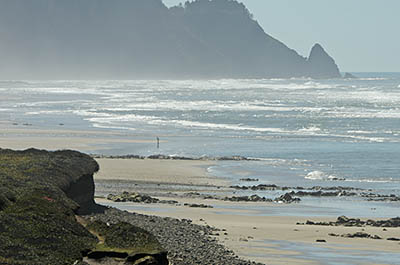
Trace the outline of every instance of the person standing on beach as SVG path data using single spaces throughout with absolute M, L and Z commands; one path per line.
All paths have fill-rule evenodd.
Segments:
M 157 149 L 159 149 L 159 137 L 156 137 L 157 143 Z

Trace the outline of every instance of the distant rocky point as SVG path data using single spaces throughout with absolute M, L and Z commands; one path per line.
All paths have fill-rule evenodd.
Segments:
M 165 78 L 172 79 L 195 78 L 287 78 L 291 77 L 340 78 L 339 69 L 332 57 L 318 43 L 313 47 L 308 58 L 302 56 L 265 32 L 243 4 L 233 0 L 202 0 L 188 1 L 183 5 L 168 8 L 159 0 L 84 0 L 37 0 L 33 1 L 19 0 L 1 0 L 0 5 L 0 79 L 128 79 Z

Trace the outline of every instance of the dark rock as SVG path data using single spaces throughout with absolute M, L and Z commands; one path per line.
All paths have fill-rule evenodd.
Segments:
M 253 160 L 246 157 L 240 156 L 231 156 L 229 157 L 221 157 L 217 158 L 217 160 L 222 161 L 246 161 Z
M 184 206 L 187 206 L 193 208 L 212 208 L 214 207 L 210 205 L 200 204 L 193 204 L 185 203 Z
M 146 195 L 133 192 L 127 192 L 125 191 L 119 195 L 109 194 L 107 197 L 107 199 L 115 202 L 128 202 L 147 203 L 159 203 L 160 201 L 159 199 Z
M 295 198 L 290 195 L 290 193 L 287 193 L 275 199 L 274 201 L 279 202 L 288 203 L 299 202 L 301 201 L 300 198 Z
M 357 194 L 353 192 L 341 191 L 328 192 L 324 192 L 321 190 L 313 192 L 300 191 L 296 192 L 292 191 L 290 194 L 296 196 L 305 196 L 322 197 L 332 197 L 351 196 L 356 196 Z
M 387 240 L 392 241 L 400 241 L 400 238 L 395 238 L 391 237 L 393 238 L 387 238 Z
M 164 204 L 171 204 L 172 205 L 180 203 L 179 202 L 175 200 L 160 200 L 159 203 Z
M 222 200 L 227 201 L 244 202 L 272 202 L 272 200 L 270 199 L 264 198 L 266 197 L 261 197 L 257 195 L 252 195 L 250 196 L 238 196 L 226 197 Z
M 247 182 L 258 182 L 259 180 L 260 179 L 250 178 L 244 178 L 240 179 L 240 181 Z
M 385 195 L 370 193 L 360 193 L 361 197 L 367 198 L 368 201 L 383 201 L 392 202 L 396 202 L 400 201 L 400 196 L 397 196 L 393 194 L 389 195 Z
M 337 223 L 340 224 L 344 224 L 348 222 L 349 222 L 349 218 L 348 218 L 345 216 L 341 216 L 337 218 Z
M 361 232 L 357 232 L 353 234 L 350 234 L 342 235 L 342 237 L 355 238 L 369 238 L 372 236 L 367 233 Z
M 373 235 L 373 236 L 367 233 L 363 232 L 357 232 L 353 234 L 348 234 L 342 235 L 342 237 L 353 238 L 365 238 L 376 239 L 378 240 L 383 239 L 377 235 Z
M 336 222 L 324 222 L 314 223 L 315 225 L 332 226 L 338 226 L 343 225 L 341 226 L 356 227 L 368 226 L 379 227 L 400 227 L 400 219 L 399 217 L 386 220 L 376 220 L 378 221 L 371 220 L 363 221 L 357 218 L 349 218 L 345 216 L 339 216 Z
M 317 239 L 316 242 L 321 243 L 326 243 L 327 241 L 323 239 Z
M 346 79 L 355 79 L 358 78 L 354 75 L 350 73 L 346 72 L 343 78 Z

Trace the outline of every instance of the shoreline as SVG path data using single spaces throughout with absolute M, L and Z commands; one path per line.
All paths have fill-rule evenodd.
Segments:
M 117 203 L 101 198 L 96 198 L 96 202 L 123 210 L 153 216 L 176 218 L 180 220 L 190 219 L 194 224 L 216 227 L 220 232 L 214 237 L 223 245 L 232 250 L 241 258 L 267 264 L 321 264 L 312 257 L 306 258 L 302 257 L 302 246 L 318 249 L 322 249 L 328 253 L 360 252 L 364 253 L 386 253 L 390 256 L 398 252 L 399 242 L 385 240 L 390 236 L 400 238 L 400 228 L 384 228 L 371 227 L 313 226 L 297 225 L 297 223 L 304 223 L 310 220 L 321 222 L 330 222 L 335 220 L 331 217 L 299 216 L 261 216 L 257 211 L 257 207 L 262 207 L 264 211 L 281 212 L 290 211 L 294 206 L 300 210 L 305 207 L 300 204 L 292 205 L 264 202 L 230 202 L 218 200 L 208 200 L 186 196 L 189 192 L 223 194 L 236 192 L 230 188 L 230 183 L 227 179 L 221 183 L 220 179 L 208 176 L 204 166 L 213 161 L 195 161 L 175 160 L 97 159 L 103 175 L 95 175 L 95 182 L 101 186 L 113 182 L 113 190 L 136 192 L 141 194 L 154 196 L 161 200 L 174 200 L 179 202 L 175 205 L 166 204 L 122 203 Z M 328 234 L 348 234 L 362 232 L 373 235 L 377 235 L 383 239 L 333 237 Z M 177 177 L 174 172 L 163 170 L 156 172 L 166 166 L 174 166 L 175 170 L 186 173 Z M 185 207 L 184 203 L 198 205 L 204 204 L 212 206 L 212 208 Z M 281 248 L 282 244 L 292 246 L 291 250 Z M 119 181 L 124 181 L 122 186 L 115 185 Z M 141 173 L 147 172 L 146 177 L 133 171 Z M 112 168 L 117 167 L 118 171 Z
M 216 201 L 205 201 L 200 198 L 183 198 L 175 195 L 190 192 L 221 194 L 239 192 L 229 188 L 231 183 L 228 179 L 218 178 L 208 175 L 206 168 L 214 165 L 219 161 L 211 160 L 136 159 L 126 159 L 120 158 L 97 158 L 100 163 L 100 172 L 94 176 L 96 184 L 102 181 L 115 181 L 113 185 L 125 180 L 123 185 L 110 187 L 120 189 L 128 186 L 134 190 L 143 188 L 144 193 L 166 200 L 176 199 L 182 203 L 211 204 L 215 207 L 204 209 L 156 204 L 132 204 L 136 213 L 183 219 L 191 219 L 194 223 L 204 226 L 208 225 L 227 230 L 228 235 L 226 240 L 223 233 L 217 237 L 220 243 L 232 250 L 240 257 L 268 264 L 321 264 L 316 260 L 304 258 L 302 246 L 309 248 L 330 251 L 343 251 L 343 246 L 355 252 L 360 251 L 375 253 L 388 253 L 389 256 L 398 251 L 399 243 L 386 240 L 389 235 L 400 239 L 399 228 L 387 229 L 388 231 L 376 228 L 354 228 L 310 226 L 297 226 L 296 222 L 305 222 L 309 219 L 322 222 L 335 221 L 331 218 L 307 216 L 259 216 L 249 205 L 262 207 L 276 213 L 293 210 L 289 205 L 265 202 L 261 203 L 253 202 L 249 203 Z M 6 148 L 12 148 L 16 146 L 22 149 L 33 147 L 56 149 L 71 148 L 94 152 L 103 148 L 101 144 L 121 143 L 125 141 L 132 143 L 153 143 L 139 136 L 130 139 L 124 138 L 112 138 L 113 133 L 100 132 L 92 134 L 97 136 L 92 138 L 82 130 L 73 135 L 67 130 L 56 130 L 55 136 L 44 139 L 43 133 L 48 133 L 53 130 L 37 130 L 28 126 L 19 131 L 11 130 L 6 131 L 6 136 L 0 142 Z M 360 232 L 363 230 L 368 233 L 381 236 L 384 240 L 365 239 L 334 237 L 327 235 L 331 233 L 340 234 Z M 316 243 L 317 239 L 326 240 L 326 243 Z M 20 133 L 24 136 L 13 136 L 13 133 Z M 301 210 L 303 206 L 300 204 L 295 207 Z M 168 190 L 162 190 L 166 185 Z M 133 182 L 132 186 L 126 185 Z M 105 202 L 98 198 L 97 201 Z M 383 262 L 379 264 L 391 264 Z
M 241 258 L 265 264 L 319 264 L 319 262 L 313 262 L 312 257 L 306 258 L 299 258 L 302 249 L 295 247 L 305 245 L 323 249 L 327 252 L 349 252 L 398 253 L 399 243 L 393 241 L 358 238 L 333 237 L 328 234 L 350 234 L 362 231 L 373 235 L 386 236 L 395 236 L 400 237 L 400 228 L 386 228 L 368 227 L 330 227 L 296 225 L 298 221 L 305 222 L 309 219 L 304 217 L 264 216 L 252 216 L 252 210 L 228 210 L 222 206 L 231 206 L 237 203 L 230 203 L 212 202 L 213 208 L 207 208 L 203 209 L 180 206 L 144 204 L 140 203 L 116 203 L 103 199 L 96 199 L 97 203 L 137 214 L 182 220 L 189 220 L 198 225 L 215 227 L 218 232 L 213 234 L 217 240 Z M 278 248 L 283 243 L 292 245 L 292 251 Z M 323 222 L 334 221 L 330 218 L 314 217 L 313 219 Z M 184 202 L 195 203 L 200 203 L 199 200 L 191 199 Z M 269 205 L 266 207 L 282 207 L 278 205 Z M 317 240 L 325 240 L 326 242 L 318 243 Z M 242 206 L 247 206 L 244 202 Z

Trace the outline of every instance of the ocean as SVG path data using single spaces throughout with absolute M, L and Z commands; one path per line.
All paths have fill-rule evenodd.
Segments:
M 71 81 L 0 81 L 0 110 L 1 120 L 22 124 L 31 124 L 37 128 L 55 128 L 61 124 L 65 130 L 119 131 L 126 137 L 147 139 L 151 142 L 137 143 L 105 144 L 96 152 L 105 155 L 135 154 L 140 155 L 160 154 L 193 157 L 244 156 L 258 159 L 258 161 L 223 161 L 208 169 L 211 175 L 230 179 L 234 184 L 244 185 L 240 178 L 258 178 L 260 183 L 287 186 L 347 186 L 364 188 L 386 194 L 400 194 L 400 73 L 354 73 L 359 79 L 327 80 L 297 79 L 199 80 Z M 343 213 L 364 216 L 393 216 L 393 209 L 398 209 L 398 203 L 383 203 L 371 213 L 369 204 L 355 212 L 351 201 L 346 203 L 339 199 L 331 202 L 332 214 Z M 320 201 L 306 199 L 305 203 L 315 207 Z M 160 138 L 160 149 L 156 147 L 156 137 Z M 268 197 L 274 194 L 260 194 Z

